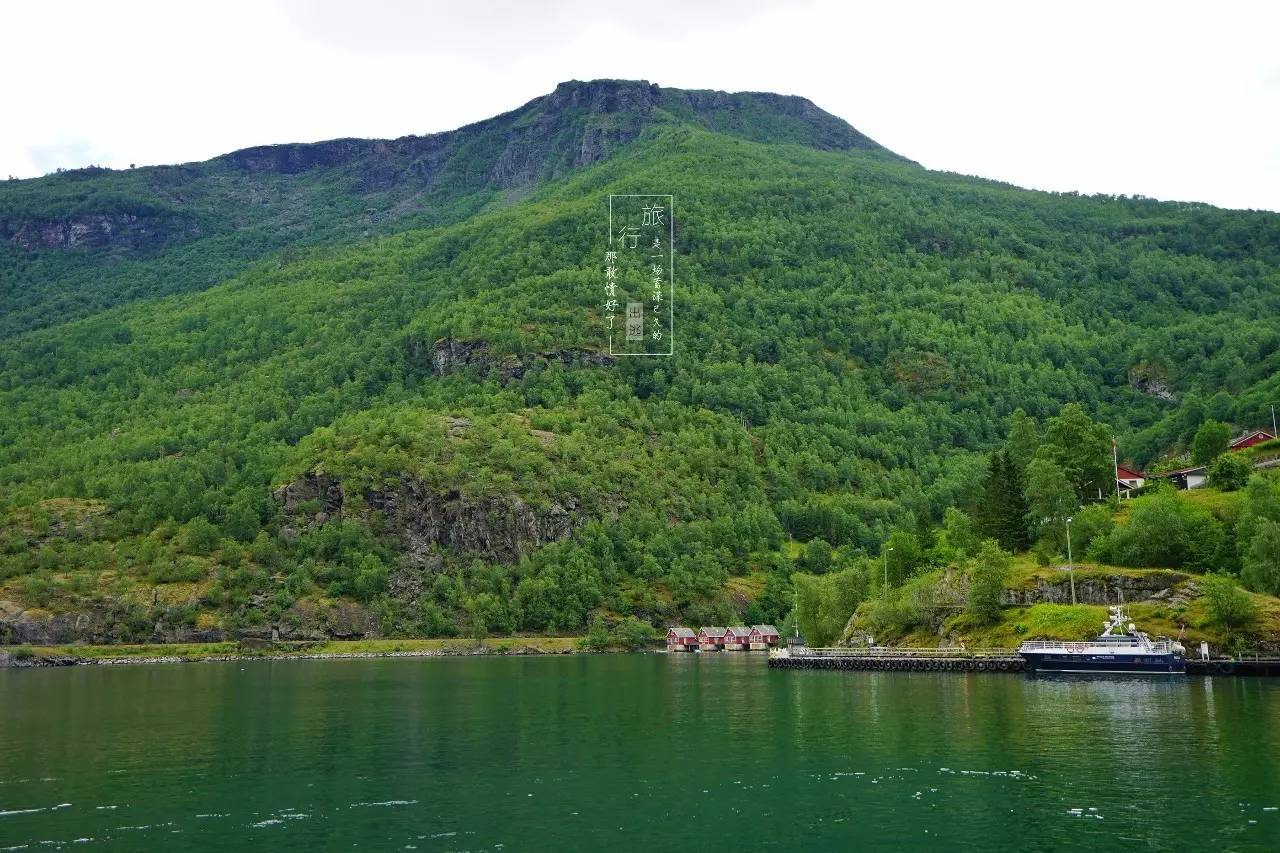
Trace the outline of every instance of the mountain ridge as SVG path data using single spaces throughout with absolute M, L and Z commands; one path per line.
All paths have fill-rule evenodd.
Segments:
M 0 334 L 55 324 L 109 305 L 166 293 L 201 289 L 235 274 L 250 262 L 291 247 L 333 243 L 458 221 L 605 159 L 659 126 L 684 123 L 749 140 L 807 145 L 822 150 L 852 150 L 902 160 L 833 115 L 796 96 L 672 89 L 641 81 L 569 81 L 511 111 L 446 132 L 386 139 L 351 138 L 248 147 L 199 162 L 121 170 L 90 168 L 0 184 L 0 261 L 16 273 L 0 283 Z M 165 263 L 166 251 L 187 248 L 179 263 Z

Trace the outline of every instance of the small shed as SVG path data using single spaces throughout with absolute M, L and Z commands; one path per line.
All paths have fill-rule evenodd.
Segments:
M 1207 480 L 1207 466 L 1199 465 L 1166 472 L 1162 475 L 1172 481 L 1177 489 L 1194 489 L 1203 487 Z
M 778 645 L 780 638 L 779 632 L 773 625 L 752 625 L 749 635 L 749 647 L 754 650 L 766 649 Z
M 726 627 L 705 626 L 700 628 L 697 636 L 700 649 L 704 651 L 717 651 L 723 649 L 725 643 Z
M 748 649 L 750 630 L 747 626 L 731 626 L 726 628 L 724 647 L 727 650 L 735 650 L 740 651 Z
M 699 642 L 698 637 L 690 628 L 679 626 L 669 628 L 666 637 L 666 644 L 668 651 L 692 652 L 696 650 Z

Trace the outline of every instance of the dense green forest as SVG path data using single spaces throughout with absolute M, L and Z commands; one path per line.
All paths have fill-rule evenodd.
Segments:
M 1056 533 L 1027 526 L 1028 512 L 1045 519 L 1110 493 L 1110 437 L 1135 465 L 1190 451 L 1205 421 L 1263 426 L 1280 384 L 1280 216 L 1142 199 L 1046 194 L 927 170 L 887 153 L 832 117 L 800 124 L 768 98 L 728 103 L 709 115 L 664 90 L 639 121 L 626 97 L 599 115 L 582 106 L 555 106 L 556 134 L 629 126 L 593 163 L 555 160 L 567 136 L 540 140 L 538 167 L 519 191 L 473 178 L 431 188 L 442 204 L 432 221 L 421 207 L 394 229 L 350 225 L 369 206 L 335 179 L 272 173 L 281 193 L 320 194 L 333 205 L 292 209 L 318 222 L 290 237 L 235 187 L 197 216 L 203 239 L 119 250 L 4 246 L 6 336 L 0 354 L 0 597 L 52 613 L 94 609 L 105 614 L 94 638 L 145 639 L 156 633 L 253 627 L 419 636 L 583 630 L 597 618 L 720 623 L 784 619 L 798 590 L 845 619 L 867 598 L 909 588 L 945 563 L 1032 547 L 1057 554 Z M 600 310 L 609 194 L 668 193 L 674 195 L 676 353 L 670 358 L 609 358 Z M 75 203 L 69 176 L 50 176 L 0 195 L 5 215 Z M 1101 522 L 1088 544 L 1119 565 L 1167 565 Z M 1189 557 L 1200 570 L 1241 571 L 1235 522 Z M 555 104 L 537 102 L 492 132 L 509 135 L 542 125 Z M 131 174 L 76 175 L 108 191 Z M 255 222 L 260 229 L 218 231 L 218 222 Z M 462 163 L 501 159 L 467 149 Z

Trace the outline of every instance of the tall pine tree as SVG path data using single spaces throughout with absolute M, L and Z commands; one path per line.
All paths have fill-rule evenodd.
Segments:
M 1007 551 L 1024 551 L 1031 545 L 1027 519 L 1029 510 L 1025 494 L 1025 476 L 1023 468 L 1007 450 L 1000 449 L 991 453 L 988 471 L 983 483 L 981 504 L 978 508 L 978 522 L 984 535 L 994 539 Z

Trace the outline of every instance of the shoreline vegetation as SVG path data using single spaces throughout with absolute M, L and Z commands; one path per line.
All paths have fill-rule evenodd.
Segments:
M 257 642 L 233 641 L 202 643 L 23 646 L 0 647 L 0 667 L 34 667 L 176 663 L 183 662 L 220 662 L 246 660 L 323 659 L 356 659 L 365 658 L 554 655 L 616 650 L 586 649 L 580 637 L 505 637 L 480 640 L 451 638 L 333 640 L 309 642 Z

